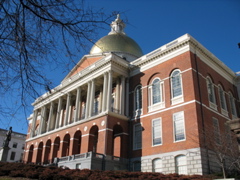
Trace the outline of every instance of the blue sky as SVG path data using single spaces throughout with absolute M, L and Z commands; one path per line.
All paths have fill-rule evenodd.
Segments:
M 230 68 L 235 72 L 240 71 L 240 50 L 237 44 L 240 43 L 240 0 L 147 0 L 87 0 L 86 3 L 96 8 L 96 9 L 102 7 L 106 12 L 117 11 L 121 11 L 121 18 L 128 21 L 125 31 L 127 35 L 135 40 L 141 47 L 144 53 L 148 53 L 169 42 L 187 33 L 191 35 Z M 13 119 L 7 123 L 0 120 L 0 128 L 6 129 L 9 126 L 13 126 L 13 130 L 18 132 L 25 133 L 27 132 L 27 122 L 23 112 L 18 112 L 18 118 L 13 117 Z M 53 80 L 56 87 L 67 74 L 67 72 L 62 73 L 62 72 L 57 71 L 55 72 L 48 73 L 48 78 Z M 99 38 L 106 35 L 110 31 L 110 27 L 106 27 L 106 31 L 100 31 Z M 81 59 L 82 55 L 80 55 L 79 60 Z

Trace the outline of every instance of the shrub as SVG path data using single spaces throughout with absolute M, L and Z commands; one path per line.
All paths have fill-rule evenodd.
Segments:
M 13 170 L 15 171 L 11 171 L 9 175 L 9 176 L 14 177 L 25 177 L 25 173 L 21 170 Z

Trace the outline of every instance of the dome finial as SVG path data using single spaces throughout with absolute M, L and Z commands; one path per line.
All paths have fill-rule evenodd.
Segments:
M 117 15 L 117 19 L 116 17 L 115 21 L 112 22 L 110 26 L 111 26 L 111 32 L 108 34 L 113 34 L 120 33 L 125 34 L 123 30 L 124 30 L 125 26 L 124 22 L 120 19 L 120 15 L 118 13 Z

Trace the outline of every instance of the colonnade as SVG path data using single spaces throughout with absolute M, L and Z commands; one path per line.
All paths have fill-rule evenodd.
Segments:
M 104 113 L 111 111 L 125 116 L 125 100 L 126 102 L 125 93 L 126 89 L 125 82 L 125 76 L 119 76 L 113 77 L 113 71 L 108 71 L 96 78 L 90 80 L 86 83 L 69 92 L 63 93 L 59 98 L 54 100 L 47 104 L 39 108 L 34 110 L 32 124 L 30 133 L 30 137 L 32 137 L 48 132 L 81 120 L 90 118 L 99 114 Z

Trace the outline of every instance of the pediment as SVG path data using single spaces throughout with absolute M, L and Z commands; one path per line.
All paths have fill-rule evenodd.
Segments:
M 105 56 L 84 56 L 78 63 L 69 73 L 63 80 L 64 80 L 80 72 L 93 64 L 104 57 Z

